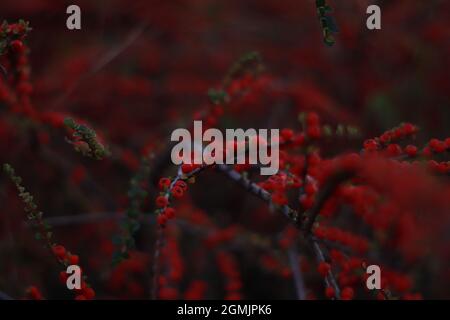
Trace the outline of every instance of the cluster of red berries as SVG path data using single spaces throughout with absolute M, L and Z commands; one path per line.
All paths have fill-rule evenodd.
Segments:
M 223 275 L 226 283 L 225 284 L 226 295 L 225 299 L 230 300 L 240 300 L 242 297 L 240 291 L 242 287 L 242 283 L 240 277 L 237 264 L 235 260 L 230 253 L 222 251 L 216 255 L 216 260 L 220 271 Z
M 259 183 L 259 186 L 268 191 L 272 193 L 272 202 L 277 205 L 285 205 L 288 203 L 288 199 L 286 193 L 288 189 L 292 189 L 299 188 L 302 184 L 301 180 L 294 176 L 288 175 L 283 172 L 278 173 L 278 174 L 271 176 L 265 181 Z
M 355 235 L 349 232 L 347 232 L 335 227 L 329 227 L 319 226 L 314 229 L 314 234 L 317 238 L 321 239 L 326 240 L 340 244 L 350 248 L 359 253 L 366 253 L 369 247 L 369 244 L 367 239 L 363 237 Z
M 181 280 L 184 273 L 184 265 L 179 249 L 178 244 L 174 237 L 170 236 L 167 240 L 167 245 L 162 248 L 162 252 L 161 259 L 166 267 L 164 274 L 159 276 L 158 280 L 159 288 L 159 292 L 158 294 L 161 299 L 177 299 L 179 295 L 178 285 Z
M 71 253 L 67 251 L 65 247 L 61 245 L 54 245 L 52 248 L 53 253 L 58 260 L 65 266 L 74 265 L 79 265 L 79 256 Z M 84 278 L 81 281 L 81 289 L 75 289 L 76 296 L 75 299 L 78 300 L 92 300 L 95 296 L 95 292 L 87 283 Z M 60 282 L 65 286 L 69 275 L 65 271 L 61 271 L 59 275 Z
M 157 211 L 158 213 L 157 221 L 160 226 L 165 226 L 168 220 L 173 219 L 175 215 L 175 209 L 168 206 L 170 202 L 170 198 L 180 199 L 184 194 L 187 190 L 187 183 L 183 180 L 179 179 L 172 185 L 170 178 L 161 178 L 158 184 L 161 191 L 160 195 L 156 197 L 155 203 L 158 209 Z

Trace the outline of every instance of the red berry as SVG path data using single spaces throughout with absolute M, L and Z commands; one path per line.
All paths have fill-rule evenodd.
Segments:
M 335 291 L 333 287 L 327 287 L 325 291 L 325 293 L 326 297 L 330 299 L 335 298 Z
M 413 134 L 417 132 L 417 127 L 416 127 L 413 125 L 409 123 L 405 123 L 402 128 L 404 133 L 404 134 L 409 135 Z
M 33 286 L 30 286 L 26 291 L 26 292 L 30 299 L 37 300 L 42 300 L 43 298 L 41 293 L 37 287 Z
M 62 260 L 65 259 L 66 255 L 66 249 L 61 245 L 54 245 L 52 249 L 54 254 L 60 259 Z
M 166 206 L 167 206 L 168 202 L 168 199 L 164 196 L 158 196 L 156 199 L 156 203 L 157 207 L 162 208 Z
M 288 141 L 291 140 L 294 135 L 294 133 L 292 129 L 289 129 L 285 128 L 287 129 L 282 129 L 281 132 L 281 136 L 284 140 Z
M 183 173 L 183 174 L 187 174 L 191 173 L 194 169 L 193 165 L 191 164 L 183 164 L 181 168 L 181 169 Z
M 450 149 L 450 137 L 448 138 L 446 138 L 445 142 L 447 149 Z
M 404 150 L 406 154 L 410 157 L 415 157 L 417 155 L 417 151 L 418 151 L 417 147 L 416 147 L 412 145 L 407 145 L 409 146 L 406 146 Z
M 11 48 L 14 52 L 21 53 L 24 51 L 25 47 L 22 41 L 18 40 L 12 40 L 10 44 Z
M 331 269 L 331 265 L 325 262 L 320 262 L 322 263 L 319 263 L 317 270 L 321 276 L 322 275 L 323 277 L 327 276 Z
M 160 214 L 157 219 L 157 221 L 160 226 L 164 226 L 166 224 L 167 220 L 167 216 L 163 214 Z
M 346 287 L 342 290 L 341 295 L 341 299 L 344 300 L 352 300 L 354 295 L 354 290 L 350 287 Z
M 321 128 L 318 126 L 311 126 L 307 128 L 307 132 L 306 132 L 308 137 L 312 139 L 319 139 L 321 136 Z
M 384 144 L 388 143 L 391 139 L 390 135 L 386 132 L 384 133 L 380 136 L 380 141 Z
M 364 142 L 364 149 L 368 151 L 373 151 L 377 150 L 378 146 L 378 143 L 373 139 L 369 139 Z
M 317 186 L 312 183 L 308 183 L 305 187 L 305 193 L 310 196 L 315 194 L 317 191 Z
M 72 265 L 78 265 L 79 261 L 79 256 L 77 255 L 70 255 L 69 258 L 69 264 Z
M 445 151 L 446 151 L 447 147 L 446 143 L 437 139 L 433 139 L 429 142 L 429 146 L 433 149 L 433 151 L 437 153 L 441 153 Z
M 308 209 L 312 207 L 314 202 L 314 196 L 301 196 L 300 198 L 300 202 L 304 209 Z
M 83 295 L 89 300 L 93 299 L 95 296 L 95 291 L 91 288 L 90 287 L 86 287 L 83 291 Z
M 272 200 L 274 204 L 279 205 L 286 205 L 288 202 L 288 200 L 286 196 L 281 192 L 277 192 L 273 194 L 272 195 Z
M 182 188 L 178 186 L 176 186 L 172 189 L 172 193 L 173 197 L 177 198 L 181 198 L 183 196 L 184 192 Z
M 306 117 L 306 122 L 308 126 L 318 126 L 320 121 L 320 119 L 317 113 L 313 112 L 309 112 Z
M 175 215 L 175 210 L 173 208 L 169 207 L 165 209 L 164 214 L 168 219 L 172 219 Z
M 400 146 L 397 144 L 389 144 L 387 147 L 387 152 L 389 156 L 396 156 L 400 155 L 402 151 Z
M 184 191 L 188 190 L 187 189 L 187 185 L 186 182 L 182 181 L 183 180 L 178 180 L 175 184 L 175 186 L 179 187 Z
M 159 188 L 164 191 L 166 189 L 170 187 L 171 181 L 169 178 L 161 178 L 159 181 Z

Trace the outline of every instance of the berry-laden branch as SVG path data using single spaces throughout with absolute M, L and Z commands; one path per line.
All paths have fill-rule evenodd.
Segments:
M 333 297 L 337 298 L 337 299 L 341 298 L 341 294 L 339 286 L 332 272 L 331 268 L 327 262 L 325 255 L 317 241 L 310 236 L 308 239 L 314 252 L 319 266 L 319 273 L 323 266 L 326 266 L 326 269 L 324 273 L 325 277 L 324 280 L 327 288 L 333 288 Z
M 32 195 L 28 192 L 22 184 L 22 178 L 16 175 L 14 168 L 8 164 L 3 164 L 3 172 L 8 176 L 16 188 L 24 205 L 24 210 L 27 214 L 27 218 L 33 225 L 36 231 L 35 235 L 35 239 L 43 242 L 45 246 L 63 269 L 60 273 L 60 280 L 65 286 L 68 276 L 65 270 L 66 270 L 69 265 L 79 265 L 79 257 L 66 250 L 64 246 L 57 244 L 55 244 L 52 238 L 53 235 L 51 226 L 44 221 L 42 212 L 38 210 L 37 206 Z M 75 289 L 76 297 L 74 298 L 78 300 L 93 299 L 95 296 L 95 292 L 87 282 L 87 278 L 84 274 L 80 289 Z
M 256 184 L 247 179 L 242 175 L 238 172 L 234 170 L 230 167 L 226 165 L 216 165 L 217 169 L 245 189 L 265 202 L 272 203 L 272 198 L 271 194 Z M 287 205 L 283 205 L 279 206 L 275 206 L 280 212 L 297 225 L 298 225 L 300 220 L 299 213 L 295 210 L 291 208 Z

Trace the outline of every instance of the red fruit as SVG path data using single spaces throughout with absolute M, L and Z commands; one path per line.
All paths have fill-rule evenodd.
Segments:
M 390 135 L 386 132 L 387 133 L 383 133 L 380 137 L 380 141 L 385 144 L 386 143 L 388 143 L 391 139 Z
M 387 152 L 389 156 L 396 156 L 400 155 L 402 151 L 400 146 L 397 144 L 389 144 L 387 147 Z
M 422 152 L 422 155 L 427 158 L 430 158 L 432 156 L 432 152 L 430 148 L 431 147 L 425 147 Z
M 373 139 L 369 139 L 364 142 L 364 149 L 368 151 L 373 151 L 377 150 L 378 146 L 378 143 Z
M 300 202 L 304 209 L 308 209 L 312 207 L 314 202 L 314 196 L 301 196 L 300 198 Z
M 314 184 L 310 183 L 308 183 L 305 187 L 305 193 L 310 196 L 315 194 L 317 192 L 317 188 Z
M 281 205 L 286 205 L 288 203 L 288 199 L 287 198 L 284 194 L 280 192 L 275 192 L 277 193 L 272 194 L 272 200 L 274 204 Z
M 87 300 L 87 298 L 83 295 L 77 295 L 75 298 L 75 300 Z
M 26 292 L 30 299 L 37 300 L 42 300 L 43 298 L 41 293 L 37 287 L 33 286 L 30 286 L 26 291 Z
M 65 259 L 66 255 L 66 249 L 61 245 L 54 245 L 52 249 L 54 254 L 60 259 L 62 260 Z
M 323 277 L 327 276 L 331 269 L 331 265 L 325 262 L 320 262 L 322 263 L 319 263 L 317 270 L 321 276 L 322 275 Z
M 318 126 L 311 126 L 307 128 L 307 132 L 306 132 L 308 137 L 312 139 L 319 139 L 321 136 L 321 128 Z
M 335 291 L 333 287 L 327 287 L 325 291 L 325 296 L 330 299 L 335 298 Z
M 175 215 L 175 210 L 173 208 L 169 207 L 165 209 L 164 214 L 168 219 L 172 219 Z
M 294 133 L 292 129 L 289 129 L 285 128 L 287 129 L 282 129 L 281 132 L 281 136 L 284 140 L 288 141 L 291 140 L 294 135 Z
M 12 40 L 10 44 L 12 50 L 17 53 L 22 53 L 24 51 L 25 47 L 22 41 L 18 40 Z
M 305 142 L 305 135 L 304 133 L 300 133 L 300 134 L 295 135 L 292 140 L 293 140 L 293 144 L 296 146 L 303 146 Z
M 187 174 L 191 173 L 194 169 L 193 165 L 191 164 L 183 164 L 181 168 L 181 169 L 183 173 L 183 174 Z
M 188 190 L 187 189 L 187 185 L 186 182 L 182 181 L 183 180 L 178 180 L 175 184 L 175 186 L 179 187 L 184 191 Z
M 437 139 L 433 139 L 429 142 L 429 146 L 433 149 L 433 151 L 437 153 L 441 153 L 445 151 L 446 151 L 447 147 L 446 143 Z
M 318 126 L 320 121 L 320 119 L 317 113 L 313 112 L 309 112 L 306 117 L 306 122 L 308 126 Z
M 157 221 L 160 226 L 164 226 L 166 224 L 167 220 L 167 216 L 163 214 L 160 214 L 157 219 Z
M 86 299 L 90 300 L 94 298 L 95 296 L 95 292 L 92 288 L 88 287 L 87 287 L 83 290 L 83 294 L 86 298 Z
M 341 299 L 344 300 L 352 300 L 354 295 L 354 290 L 350 287 L 346 287 L 342 290 L 341 295 Z
M 79 261 L 79 256 L 77 255 L 70 255 L 68 261 L 69 259 L 69 264 L 72 265 L 78 265 Z
M 417 132 L 417 127 L 409 123 L 405 123 L 402 128 L 404 133 L 404 134 L 409 135 L 413 134 Z
M 168 199 L 164 196 L 158 196 L 156 199 L 156 203 L 157 207 L 162 208 L 166 206 L 167 206 L 168 202 Z
M 406 146 L 404 150 L 406 154 L 410 157 L 415 157 L 417 155 L 417 151 L 418 151 L 417 147 L 416 147 L 412 145 L 407 145 L 409 146 Z
M 178 186 L 176 186 L 172 189 L 172 193 L 173 197 L 177 198 L 181 198 L 183 196 L 184 192 L 182 188 Z
M 161 178 L 159 181 L 159 188 L 164 191 L 166 189 L 170 187 L 171 181 L 169 178 Z
M 445 142 L 447 149 L 450 149 L 450 137 L 448 138 L 446 138 Z
M 322 227 L 316 227 L 314 230 L 314 232 L 315 236 L 321 239 L 324 239 L 326 235 L 326 230 Z

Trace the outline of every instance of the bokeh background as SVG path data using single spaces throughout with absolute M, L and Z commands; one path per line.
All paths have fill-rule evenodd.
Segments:
M 249 0 L 91 1 L 7 0 L 0 3 L 0 18 L 12 22 L 21 19 L 28 21 L 33 29 L 27 37 L 33 87 L 32 100 L 36 109 L 62 115 L 67 114 L 86 119 L 112 147 L 113 159 L 98 163 L 75 153 L 60 131 L 34 125 L 20 118 L 10 119 L 0 102 L 0 161 L 12 163 L 50 222 L 55 225 L 55 236 L 69 248 L 80 255 L 86 271 L 101 298 L 147 298 L 151 289 L 151 264 L 155 227 L 151 221 L 143 225 L 137 236 L 137 251 L 127 265 L 114 269 L 110 263 L 114 247 L 110 239 L 119 231 L 116 215 L 126 209 L 129 181 L 138 169 L 142 154 L 150 149 L 157 153 L 167 147 L 171 131 L 175 128 L 188 126 L 192 115 L 206 105 L 208 89 L 217 87 L 231 64 L 245 52 L 258 51 L 263 59 L 268 84 L 256 97 L 243 102 L 235 117 L 228 119 L 229 126 L 280 127 L 295 126 L 298 110 L 316 110 L 328 122 L 349 124 L 359 129 L 359 138 L 326 148 L 329 154 L 358 148 L 365 138 L 374 136 L 402 122 L 411 122 L 422 128 L 417 140 L 424 143 L 433 137 L 444 138 L 450 135 L 450 88 L 448 75 L 450 50 L 449 2 L 444 0 L 403 0 L 389 1 L 365 0 L 329 1 L 339 29 L 334 46 L 328 47 L 323 42 L 313 0 Z M 22 206 L 3 176 L 0 180 L 0 289 L 20 298 L 29 284 L 39 286 L 48 298 L 69 298 L 70 294 L 55 280 L 58 269 L 34 238 L 23 218 Z M 283 223 L 259 207 L 254 200 L 247 198 L 212 174 L 197 183 L 185 205 L 185 212 L 196 214 L 205 213 L 218 226 L 240 225 L 256 237 L 281 232 Z M 262 271 L 252 260 L 256 255 L 255 250 L 236 249 L 245 286 L 244 298 L 291 298 L 295 295 L 291 280 Z M 220 273 L 206 267 L 211 261 L 192 230 L 180 244 L 186 274 L 180 284 L 181 292 L 188 288 L 192 279 L 205 277 L 211 288 L 220 288 Z M 450 274 L 436 274 L 429 270 L 423 281 L 424 297 L 448 297 L 449 291 L 438 284 L 440 278 L 448 278 Z M 82 11 L 82 31 L 69 31 L 66 27 L 66 6 L 78 4 Z M 371 31 L 366 28 L 366 7 L 377 3 L 382 9 L 382 30 Z M 173 167 L 152 167 L 150 186 L 162 176 L 173 173 Z M 211 289 L 205 297 L 221 299 L 223 291 Z M 145 205 L 145 211 L 152 212 L 153 200 L 151 195 Z

